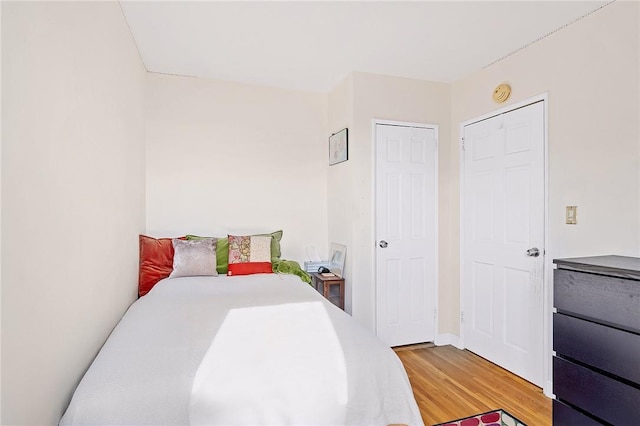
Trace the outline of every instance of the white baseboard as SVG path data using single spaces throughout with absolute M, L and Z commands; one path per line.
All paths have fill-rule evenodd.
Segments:
M 459 336 L 451 333 L 444 333 L 442 334 L 438 334 L 435 339 L 434 344 L 437 346 L 451 345 L 459 349 L 465 349 L 461 345 Z
M 552 381 L 551 380 L 547 380 L 544 385 L 543 392 L 546 396 L 552 399 L 556 398 L 552 391 L 553 389 Z

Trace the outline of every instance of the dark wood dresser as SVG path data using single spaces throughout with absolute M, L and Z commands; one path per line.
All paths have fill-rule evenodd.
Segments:
M 553 390 L 556 398 L 553 402 L 553 424 L 559 426 L 622 425 L 640 425 L 640 258 L 617 256 L 599 256 L 591 257 L 559 259 L 553 260 L 557 267 L 554 271 L 554 305 L 557 311 L 553 316 L 553 347 L 555 354 L 553 361 Z

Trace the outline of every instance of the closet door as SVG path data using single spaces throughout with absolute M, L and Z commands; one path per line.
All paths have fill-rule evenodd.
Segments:
M 543 309 L 544 219 L 544 103 L 539 102 L 464 127 L 463 207 L 461 212 L 462 230 L 462 298 L 463 302 L 462 323 L 465 347 L 539 386 L 543 383 Z
M 433 341 L 435 336 L 437 220 L 437 128 L 396 125 L 376 124 L 375 132 L 376 150 L 376 323 L 377 335 L 390 346 L 394 346 Z

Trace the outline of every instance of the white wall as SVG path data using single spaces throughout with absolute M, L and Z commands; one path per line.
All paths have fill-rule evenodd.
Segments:
M 2 385 L 1 387 L 2 379 L 2 341 L 1 337 L 2 323 L 2 261 L 0 260 L 0 423 L 2 422 Z M 2 191 L 1 166 L 0 168 L 0 259 L 2 258 L 2 228 L 1 224 L 2 222 Z M 2 102 L 0 102 L 0 165 L 2 164 L 2 111 Z M 2 76 L 2 56 L 0 53 L 0 83 Z M 2 2 L 0 2 L 0 26 L 2 21 Z M 2 98 L 2 84 L 0 84 L 0 101 Z M 2 44 L 2 34 L 0 30 L 0 47 Z
M 346 268 L 348 285 L 351 289 L 351 311 L 354 317 L 370 329 L 375 330 L 375 312 L 374 249 L 375 239 L 373 223 L 374 214 L 373 205 L 373 163 L 372 119 L 380 119 L 435 124 L 440 126 L 440 139 L 445 147 L 449 145 L 450 125 L 450 88 L 448 84 L 356 72 L 350 78 L 348 91 L 351 96 L 352 124 L 349 130 L 349 161 L 330 168 L 330 177 L 338 176 L 347 183 L 339 186 L 330 180 L 334 187 L 330 187 L 329 210 L 337 216 L 337 211 L 343 208 L 344 223 L 330 222 L 329 235 L 336 238 L 342 237 L 349 242 Z M 441 281 L 440 285 L 449 285 Z M 446 251 L 440 255 L 447 256 Z
M 56 425 L 77 383 L 117 321 L 136 296 L 138 252 L 137 235 L 144 227 L 144 70 L 131 36 L 117 2 L 79 2 L 59 3 L 3 2 L 2 7 L 2 328 L 2 424 Z
M 352 313 L 353 268 L 351 248 L 353 247 L 352 240 L 352 212 L 354 207 L 353 186 L 353 169 L 354 161 L 348 161 L 328 166 L 327 164 L 327 183 L 328 242 L 334 242 L 345 245 L 347 249 L 344 273 L 345 283 L 345 312 Z M 328 131 L 326 135 L 327 145 L 329 135 L 345 128 L 349 128 L 349 146 L 353 137 L 353 75 L 350 74 L 328 94 Z M 348 156 L 352 157 L 351 151 Z
M 546 245 L 548 266 L 547 271 L 546 325 L 550 337 L 551 295 L 551 260 L 555 258 L 611 254 L 640 256 L 640 153 L 638 149 L 640 137 L 640 44 L 638 2 L 616 2 L 498 63 L 453 84 L 453 103 L 451 149 L 449 172 L 451 200 L 446 214 L 452 217 L 449 231 L 452 243 L 459 251 L 459 123 L 500 108 L 491 99 L 492 90 L 500 83 L 507 82 L 512 85 L 512 94 L 506 105 L 548 92 L 549 124 L 549 240 Z M 448 327 L 457 334 L 459 329 L 459 285 L 451 287 L 449 308 L 455 315 Z M 565 225 L 565 205 L 578 205 L 578 225 Z M 453 257 L 449 270 L 451 283 L 459 283 L 459 257 Z M 550 379 L 551 370 L 549 364 L 546 379 Z M 550 351 L 550 340 L 545 343 Z
M 172 236 L 188 233 L 223 236 L 228 233 L 267 232 L 283 229 L 282 252 L 283 258 L 305 261 L 305 247 L 313 245 L 325 252 L 327 219 L 326 166 L 327 161 L 326 118 L 327 110 L 326 95 L 285 90 L 212 80 L 151 74 L 148 79 L 146 228 L 149 234 L 157 236 Z
M 550 225 L 549 258 L 609 253 L 640 255 L 640 117 L 638 2 L 618 2 L 488 68 L 451 85 L 354 72 L 327 95 L 283 90 L 217 81 L 145 74 L 117 3 L 2 3 L 2 165 L 1 186 L 2 304 L 2 424 L 56 424 L 77 381 L 124 310 L 136 295 L 138 231 L 160 236 L 193 233 L 216 235 L 284 229 L 283 256 L 303 261 L 305 246 L 314 245 L 326 253 L 330 240 L 347 244 L 347 310 L 370 329 L 375 325 L 372 118 L 438 124 L 440 128 L 439 153 L 439 278 L 440 332 L 459 333 L 459 297 L 459 123 L 497 108 L 489 97 L 494 86 L 506 80 L 514 89 L 509 104 L 548 91 L 550 107 Z M 349 126 L 349 161 L 331 167 L 327 165 L 329 133 Z M 562 224 L 565 204 L 579 205 L 578 226 Z M 145 154 L 144 101 L 145 83 L 147 149 Z

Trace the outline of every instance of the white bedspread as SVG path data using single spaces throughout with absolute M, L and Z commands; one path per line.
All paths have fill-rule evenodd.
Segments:
M 148 294 L 133 304 L 113 332 L 80 383 L 60 425 L 328 425 L 350 424 L 354 425 L 423 424 L 404 369 L 396 354 L 368 331 L 298 278 L 290 275 L 261 274 L 241 277 L 194 277 L 163 280 Z

